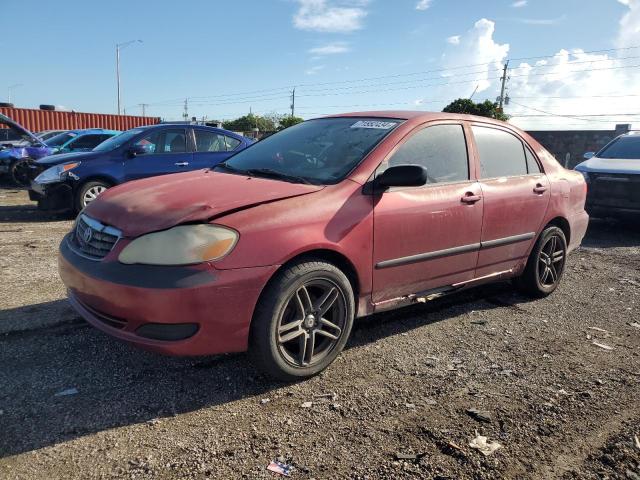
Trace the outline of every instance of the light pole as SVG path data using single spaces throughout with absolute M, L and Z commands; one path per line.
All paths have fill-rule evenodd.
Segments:
M 125 48 L 130 45 L 137 42 L 139 43 L 143 43 L 142 40 L 133 40 L 117 44 L 116 45 L 116 64 L 117 86 L 117 112 L 119 116 L 121 113 L 121 96 L 120 89 L 121 91 L 120 84 L 120 50 Z
M 14 89 L 18 87 L 23 86 L 23 84 L 19 84 L 10 85 L 8 88 L 8 95 L 7 100 L 10 104 L 12 100 L 12 93 Z

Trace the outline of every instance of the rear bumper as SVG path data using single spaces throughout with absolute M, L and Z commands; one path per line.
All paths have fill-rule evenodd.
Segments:
M 579 212 L 568 218 L 571 233 L 568 248 L 569 253 L 580 245 L 587 231 L 589 220 L 589 215 L 585 210 Z
M 124 265 L 117 262 L 101 262 L 82 258 L 68 248 L 65 237 L 60 247 L 59 268 L 60 276 L 68 289 L 69 301 L 76 311 L 92 325 L 114 337 L 146 349 L 170 355 L 206 355 L 247 350 L 250 323 L 260 292 L 278 266 L 259 267 L 231 270 L 217 270 L 208 265 L 192 267 L 159 267 L 139 265 Z M 164 333 L 148 339 L 148 331 L 161 328 Z M 158 338 L 179 338 L 170 341 Z

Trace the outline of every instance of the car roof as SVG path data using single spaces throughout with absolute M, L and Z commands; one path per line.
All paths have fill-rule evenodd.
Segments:
M 328 115 L 320 118 L 349 117 L 365 117 L 384 118 L 406 120 L 416 120 L 418 123 L 432 120 L 453 119 L 471 121 L 480 121 L 488 123 L 494 123 L 498 125 L 504 125 L 504 122 L 485 117 L 463 114 L 459 114 L 443 112 L 412 111 L 404 110 L 392 110 L 390 111 L 362 111 Z
M 61 132 L 80 134 L 99 133 L 112 133 L 116 134 L 121 132 L 118 130 L 113 130 L 98 128 L 91 128 L 87 129 L 83 129 L 67 130 L 68 131 L 62 130 Z
M 199 129 L 204 129 L 217 132 L 223 133 L 226 135 L 234 136 L 238 138 L 242 138 L 242 135 L 239 135 L 232 131 L 221 128 L 204 125 L 184 123 L 160 123 L 158 124 L 135 127 L 131 129 L 141 129 L 148 130 L 157 128 L 168 127 L 180 127 L 187 128 L 187 127 Z

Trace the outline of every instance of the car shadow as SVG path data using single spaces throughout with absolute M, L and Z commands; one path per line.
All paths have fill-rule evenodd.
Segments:
M 23 316 L 27 329 L 0 334 L 0 426 L 0 458 L 34 450 L 109 429 L 135 424 L 139 424 L 204 408 L 221 408 L 236 400 L 255 397 L 256 401 L 284 385 L 257 373 L 245 354 L 233 354 L 210 357 L 186 358 L 167 357 L 134 348 L 101 333 L 73 314 L 66 314 L 63 322 L 56 325 L 28 328 L 29 316 L 40 315 L 45 304 L 23 307 L 2 313 L 0 317 Z M 516 297 L 510 285 L 500 284 L 467 291 L 420 305 L 359 319 L 347 348 L 360 348 L 383 338 L 407 332 L 424 325 L 449 319 L 468 311 L 500 306 L 513 301 L 524 301 L 523 297 Z M 50 303 L 49 308 L 63 309 L 64 300 Z M 500 298 L 498 302 L 491 303 L 490 298 Z
M 60 212 L 58 213 L 39 210 L 35 204 L 25 204 L 21 205 L 0 205 L 0 224 L 5 223 L 20 223 L 43 222 L 53 222 L 73 219 L 73 215 L 69 212 Z
M 628 219 L 624 220 L 591 218 L 589 224 L 587 231 L 582 243 L 582 247 L 595 248 L 607 248 L 640 246 L 640 217 L 636 219 Z

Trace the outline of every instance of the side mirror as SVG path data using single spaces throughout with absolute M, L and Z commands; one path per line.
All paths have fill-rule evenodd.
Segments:
M 588 160 L 595 156 L 595 152 L 586 152 L 585 154 L 584 152 L 583 158 L 586 160 Z
M 127 150 L 128 157 L 132 158 L 136 156 L 150 153 L 150 149 L 148 145 L 140 144 L 136 144 L 132 146 Z
M 376 178 L 375 183 L 376 187 L 382 188 L 397 187 L 421 186 L 426 184 L 428 179 L 427 170 L 425 167 L 418 165 L 398 165 L 387 168 L 382 174 Z

